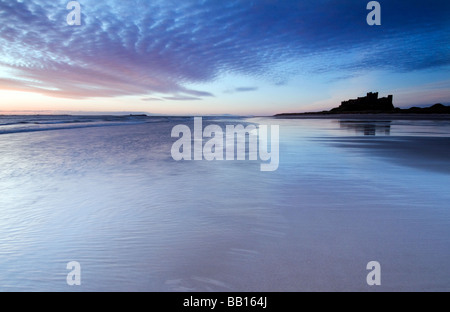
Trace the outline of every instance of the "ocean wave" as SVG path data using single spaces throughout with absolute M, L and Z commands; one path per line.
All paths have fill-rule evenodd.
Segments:
M 120 126 L 141 124 L 150 123 L 192 123 L 195 117 L 191 116 L 149 116 L 143 115 L 109 116 L 82 116 L 60 115 L 45 116 L 41 115 L 32 116 L 28 115 L 12 115 L 4 116 L 0 115 L 0 135 L 4 134 L 23 133 L 43 131 L 63 130 L 84 128 L 93 127 Z M 223 122 L 232 117 L 209 116 L 205 116 L 203 121 L 212 121 Z
M 19 133 L 38 132 L 45 131 L 64 130 L 75 129 L 86 128 L 97 127 L 118 126 L 129 125 L 138 124 L 136 123 L 107 123 L 105 124 L 93 123 L 91 124 L 77 125 L 75 124 L 57 127 L 41 127 L 37 128 L 37 127 L 22 128 L 4 129 L 0 127 L 0 135 L 9 134 Z
M 0 116 L 0 135 L 4 134 L 23 133 L 43 131 L 66 130 L 93 127 L 122 126 L 149 123 L 168 122 L 173 121 L 171 117 L 136 116 L 132 115 L 128 116 Z

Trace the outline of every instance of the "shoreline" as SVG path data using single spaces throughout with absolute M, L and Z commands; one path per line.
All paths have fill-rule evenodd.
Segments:
M 91 118 L 128 118 L 132 117 L 153 119 L 164 118 L 187 118 L 202 117 L 206 119 L 223 118 L 233 119 L 258 118 L 291 119 L 343 119 L 366 120 L 446 120 L 450 121 L 450 114 L 414 113 L 291 113 L 286 114 L 266 115 L 238 115 L 234 116 L 224 115 L 206 115 L 202 116 L 198 115 L 185 115 L 181 116 L 173 115 L 163 115 L 159 116 L 147 115 L 110 115 L 4 115 L 0 114 L 0 118 L 23 117 L 35 117 L 44 118 L 49 117 L 53 118 L 58 117 Z
M 374 113 L 360 114 L 356 113 L 352 113 L 344 114 L 346 113 L 338 114 L 305 113 L 301 114 L 283 114 L 271 116 L 276 119 L 345 119 L 368 120 L 446 120 L 450 121 L 450 114 L 416 114 L 402 113 L 396 114 Z

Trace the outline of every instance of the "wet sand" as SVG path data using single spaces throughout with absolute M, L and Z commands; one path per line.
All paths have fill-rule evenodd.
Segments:
M 183 123 L 193 127 L 193 121 L 176 120 L 110 127 L 93 127 L 17 133 L 0 135 L 0 213 L 0 291 L 73 291 L 66 283 L 68 261 L 77 261 L 82 265 L 82 291 L 450 291 L 450 223 L 447 161 L 450 126 L 447 121 L 364 121 L 312 119 L 304 120 L 261 119 L 226 120 L 227 124 L 255 123 L 280 125 L 280 166 L 276 172 L 260 172 L 260 163 L 251 161 L 211 162 L 174 161 L 169 154 L 174 140 L 169 134 L 175 125 Z M 382 286 L 375 288 L 368 286 L 366 265 L 370 261 L 379 261 L 382 268 Z M 221 125 L 223 121 L 211 121 Z
M 348 137 L 344 138 L 324 138 L 319 140 L 326 142 L 338 147 L 349 149 L 356 149 L 369 155 L 378 157 L 395 163 L 403 166 L 407 166 L 449 174 L 450 174 L 450 137 L 358 137 Z

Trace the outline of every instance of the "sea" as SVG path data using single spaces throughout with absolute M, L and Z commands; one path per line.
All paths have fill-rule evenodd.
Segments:
M 276 171 L 262 172 L 259 160 L 211 161 L 175 161 L 170 152 L 176 139 L 170 135 L 176 125 L 194 126 L 194 117 L 131 116 L 0 116 L 0 291 L 76 291 L 229 292 L 378 291 L 450 291 L 450 121 L 352 117 L 284 119 L 269 117 L 250 117 L 216 116 L 205 118 L 204 125 L 279 125 L 279 165 Z M 376 286 L 368 282 L 374 273 L 370 262 L 379 263 Z M 68 283 L 74 275 L 70 262 L 80 264 L 76 275 L 79 285 Z

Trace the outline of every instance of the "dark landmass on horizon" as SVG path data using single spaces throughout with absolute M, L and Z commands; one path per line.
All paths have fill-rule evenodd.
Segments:
M 429 107 L 413 107 L 406 109 L 397 108 L 393 106 L 393 97 L 392 95 L 382 98 L 378 98 L 378 93 L 367 93 L 367 96 L 349 100 L 347 101 L 343 101 L 340 106 L 327 111 L 298 113 L 284 113 L 275 115 L 274 117 L 290 118 L 322 116 L 335 117 L 342 115 L 350 115 L 355 116 L 368 115 L 399 116 L 425 115 L 429 118 L 432 115 L 443 117 L 442 115 L 450 119 L 450 106 L 446 106 L 440 103 L 435 104 Z

